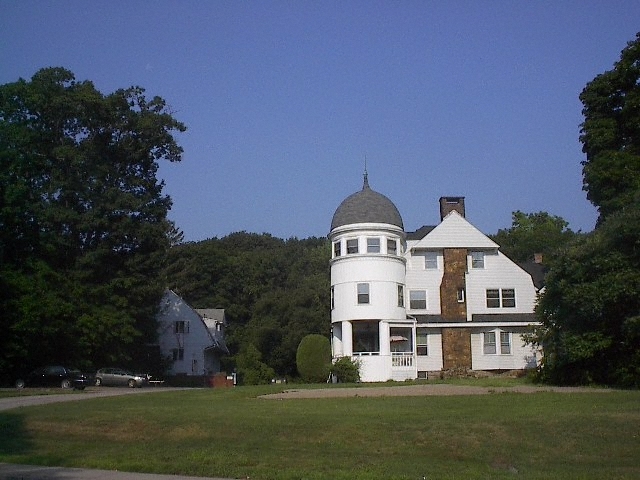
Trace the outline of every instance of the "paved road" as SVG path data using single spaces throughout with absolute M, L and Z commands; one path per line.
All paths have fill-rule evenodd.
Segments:
M 0 480 L 231 480 L 219 478 L 167 475 L 100 470 L 10 464 L 0 463 Z M 0 412 L 12 409 L 17 409 L 28 406 L 62 402 L 78 401 L 87 399 L 122 395 L 145 394 L 173 391 L 183 389 L 170 387 L 124 388 L 91 387 L 81 392 L 45 395 L 28 395 L 28 389 L 23 395 L 0 399 Z

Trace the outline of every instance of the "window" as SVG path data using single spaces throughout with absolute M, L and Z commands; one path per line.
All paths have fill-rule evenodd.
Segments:
M 501 354 L 511 354 L 511 334 L 508 332 L 500 332 L 501 350 Z
M 367 283 L 358 283 L 357 286 L 357 303 L 360 304 L 368 304 L 370 303 L 369 292 L 369 284 Z
M 465 289 L 463 288 L 458 288 L 457 291 L 457 302 L 460 303 L 464 303 L 465 301 Z
M 335 307 L 335 295 L 334 286 L 332 286 L 331 289 L 331 295 L 330 299 L 331 305 L 331 309 L 332 311 Z
M 347 254 L 357 254 L 358 252 L 358 239 L 348 239 L 346 243 L 347 243 Z
M 175 324 L 174 329 L 174 333 L 188 333 L 189 331 L 189 322 L 183 321 L 176 321 Z
M 334 249 L 334 257 L 338 257 L 341 256 L 341 243 L 340 241 L 336 241 L 333 245 Z
M 496 354 L 496 337 L 495 332 L 483 332 L 483 354 Z
M 437 252 L 425 252 L 425 269 L 436 269 L 438 268 L 437 257 Z
M 397 253 L 397 243 L 395 239 L 387 239 L 387 253 L 391 255 L 396 255 Z
M 182 361 L 184 358 L 184 348 L 177 348 L 172 350 L 173 360 L 174 361 Z
M 380 253 L 380 239 L 377 237 L 369 237 L 371 238 L 367 238 L 367 253 Z
M 427 308 L 426 301 L 426 290 L 410 290 L 410 309 L 423 310 Z
M 500 306 L 500 293 L 498 289 L 487 289 L 486 292 L 486 302 L 487 308 L 499 308 Z
M 502 307 L 510 308 L 514 308 L 516 306 L 515 301 L 515 290 L 513 289 L 503 289 L 502 292 Z
M 471 264 L 472 268 L 479 269 L 483 269 L 484 267 L 484 252 L 478 251 L 472 251 L 471 254 Z
M 418 356 L 428 356 L 428 336 L 426 328 L 416 328 L 416 346 L 417 352 L 416 352 Z
M 515 295 L 515 289 L 486 289 L 486 300 L 488 308 L 498 308 L 501 306 L 504 308 L 513 308 L 516 306 Z
M 399 284 L 397 286 L 397 293 L 398 307 L 404 307 L 404 286 Z
M 498 329 L 498 330 L 483 333 L 483 354 L 492 355 L 498 354 L 503 355 L 511 355 L 511 344 L 512 334 L 509 332 L 505 332 Z M 497 335 L 499 335 L 500 343 L 500 351 L 497 350 Z

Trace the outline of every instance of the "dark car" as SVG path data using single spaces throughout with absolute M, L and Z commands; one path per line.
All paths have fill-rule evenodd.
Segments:
M 147 383 L 149 378 L 147 374 L 139 373 L 135 373 L 119 368 L 102 368 L 97 371 L 95 375 L 95 386 L 127 386 L 132 388 L 136 387 L 140 387 Z
M 47 366 L 39 368 L 24 376 L 16 380 L 15 384 L 16 388 L 33 387 L 59 387 L 67 389 L 72 388 L 81 390 L 92 383 L 92 379 L 78 370 L 61 366 L 56 365 L 52 366 Z

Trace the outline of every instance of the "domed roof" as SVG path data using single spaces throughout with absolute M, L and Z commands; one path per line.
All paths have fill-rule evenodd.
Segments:
M 401 216 L 396 206 L 385 196 L 372 190 L 369 186 L 367 174 L 365 172 L 363 189 L 351 195 L 344 200 L 337 209 L 334 214 L 331 225 L 331 230 L 344 225 L 363 223 L 381 223 L 394 225 L 404 229 Z

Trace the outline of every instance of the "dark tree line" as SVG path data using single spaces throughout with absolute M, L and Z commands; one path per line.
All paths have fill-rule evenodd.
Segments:
M 283 240 L 264 234 L 240 232 L 223 237 L 175 246 L 170 250 L 165 276 L 167 285 L 196 308 L 224 308 L 228 319 L 227 340 L 232 356 L 226 360 L 227 370 L 238 369 L 254 383 L 268 381 L 275 375 L 292 377 L 297 375 L 295 361 L 297 348 L 303 337 L 309 334 L 321 334 L 328 337 L 330 328 L 329 269 L 330 248 L 327 240 L 323 238 L 294 239 Z

